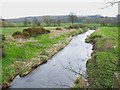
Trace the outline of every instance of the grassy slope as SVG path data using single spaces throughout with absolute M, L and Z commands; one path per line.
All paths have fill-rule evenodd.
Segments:
M 80 29 L 79 30 L 75 30 L 71 32 L 59 35 L 52 38 L 51 37 L 49 34 L 44 34 L 33 38 L 34 43 L 32 42 L 26 42 L 23 44 L 17 44 L 17 42 L 13 40 L 11 41 L 4 41 L 4 46 L 6 54 L 6 57 L 2 58 L 2 83 L 8 83 L 6 82 L 10 81 L 10 79 L 14 77 L 15 74 L 18 69 L 18 67 L 20 67 L 21 66 L 19 62 L 24 62 L 29 59 L 35 57 L 36 57 L 37 54 L 36 53 L 40 52 L 44 55 L 49 53 L 46 53 L 45 51 L 46 49 L 50 50 L 48 49 L 55 44 L 59 43 L 57 42 L 62 42 L 68 37 L 74 35 L 78 35 L 76 34 L 81 33 L 84 31 Z M 6 34 L 7 36 L 7 33 Z
M 6 36 L 11 35 L 16 31 L 21 31 L 26 27 L 7 27 L 5 28 L 0 28 L 0 33 L 4 34 Z
M 94 51 L 92 55 L 92 58 L 88 61 L 87 66 L 89 79 L 90 87 L 112 87 L 113 74 L 116 69 L 116 65 L 113 63 L 117 63 L 118 57 L 118 28 L 116 27 L 101 27 L 100 29 L 96 31 L 91 35 L 89 37 L 86 41 L 86 42 L 90 42 L 93 43 L 94 47 Z

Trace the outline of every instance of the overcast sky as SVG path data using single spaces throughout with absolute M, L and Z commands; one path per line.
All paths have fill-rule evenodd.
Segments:
M 116 16 L 118 13 L 118 6 L 117 4 L 111 7 L 110 7 L 103 9 L 99 9 L 104 7 L 108 5 L 105 4 L 105 0 L 88 0 L 90 1 L 86 0 L 39 0 L 39 2 L 36 0 L 3 0 L 0 6 L 2 9 L 1 16 L 4 18 L 16 18 L 28 16 L 34 16 L 51 15 L 67 15 L 71 12 L 73 12 L 77 14 L 78 15 L 97 15 L 99 14 L 105 16 Z

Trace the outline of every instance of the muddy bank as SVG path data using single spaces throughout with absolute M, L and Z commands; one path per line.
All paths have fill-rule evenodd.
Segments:
M 74 36 L 78 34 L 83 33 L 84 31 L 81 32 L 81 29 L 80 31 L 76 31 L 76 32 L 75 31 L 74 29 L 73 31 L 68 33 L 67 35 L 68 39 L 67 37 L 66 39 L 62 41 L 57 44 L 55 44 L 50 48 L 46 50 L 43 52 L 37 53 L 37 57 L 32 58 L 26 61 L 27 62 L 22 62 L 16 61 L 15 64 L 19 65 L 19 66 L 14 74 L 15 75 L 11 75 L 13 76 L 6 82 L 2 84 L 2 87 L 5 88 L 10 86 L 10 84 L 17 75 L 24 76 L 31 72 L 31 71 L 40 65 L 47 62 L 48 59 L 50 58 L 56 53 L 63 48 L 69 43 L 72 38 L 72 36 Z M 71 32 L 75 32 L 76 33 L 74 33 Z

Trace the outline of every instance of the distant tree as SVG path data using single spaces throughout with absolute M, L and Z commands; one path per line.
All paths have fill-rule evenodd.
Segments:
M 70 13 L 68 16 L 69 21 L 72 23 L 72 26 L 73 24 L 77 19 L 77 15 L 73 14 L 75 13 Z
M 84 23 L 90 24 L 89 23 L 91 22 L 89 18 L 85 18 L 87 19 L 84 19 Z
M 51 21 L 52 21 L 50 17 L 48 16 L 43 16 L 43 20 L 44 22 L 47 26 L 51 25 Z
M 61 20 L 58 19 L 56 22 L 57 26 L 60 26 L 61 24 Z
M 6 21 L 6 20 L 2 18 L 2 21 Z
M 55 19 L 51 19 L 50 22 L 53 26 L 56 26 L 57 24 L 57 20 Z
M 33 19 L 33 25 L 38 26 L 42 25 L 41 24 L 39 20 L 35 17 Z
M 28 19 L 26 18 L 24 18 L 24 25 L 25 27 L 28 26 Z
M 30 27 L 31 25 L 31 21 L 29 19 L 28 23 Z

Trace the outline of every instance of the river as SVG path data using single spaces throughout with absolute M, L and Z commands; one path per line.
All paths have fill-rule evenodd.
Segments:
M 84 77 L 85 79 L 86 77 L 86 63 L 89 58 L 90 58 L 92 51 L 92 45 L 88 43 L 85 43 L 85 38 L 86 40 L 87 36 L 94 32 L 94 30 L 90 30 L 86 32 L 86 33 L 75 36 L 73 38 L 67 46 L 56 54 L 46 63 L 42 65 L 41 65 L 34 70 L 26 76 L 22 77 L 16 76 L 16 77 L 13 81 L 10 86 L 10 88 L 67 88 L 73 85 L 73 83 L 77 75 L 74 71 L 81 73 Z

